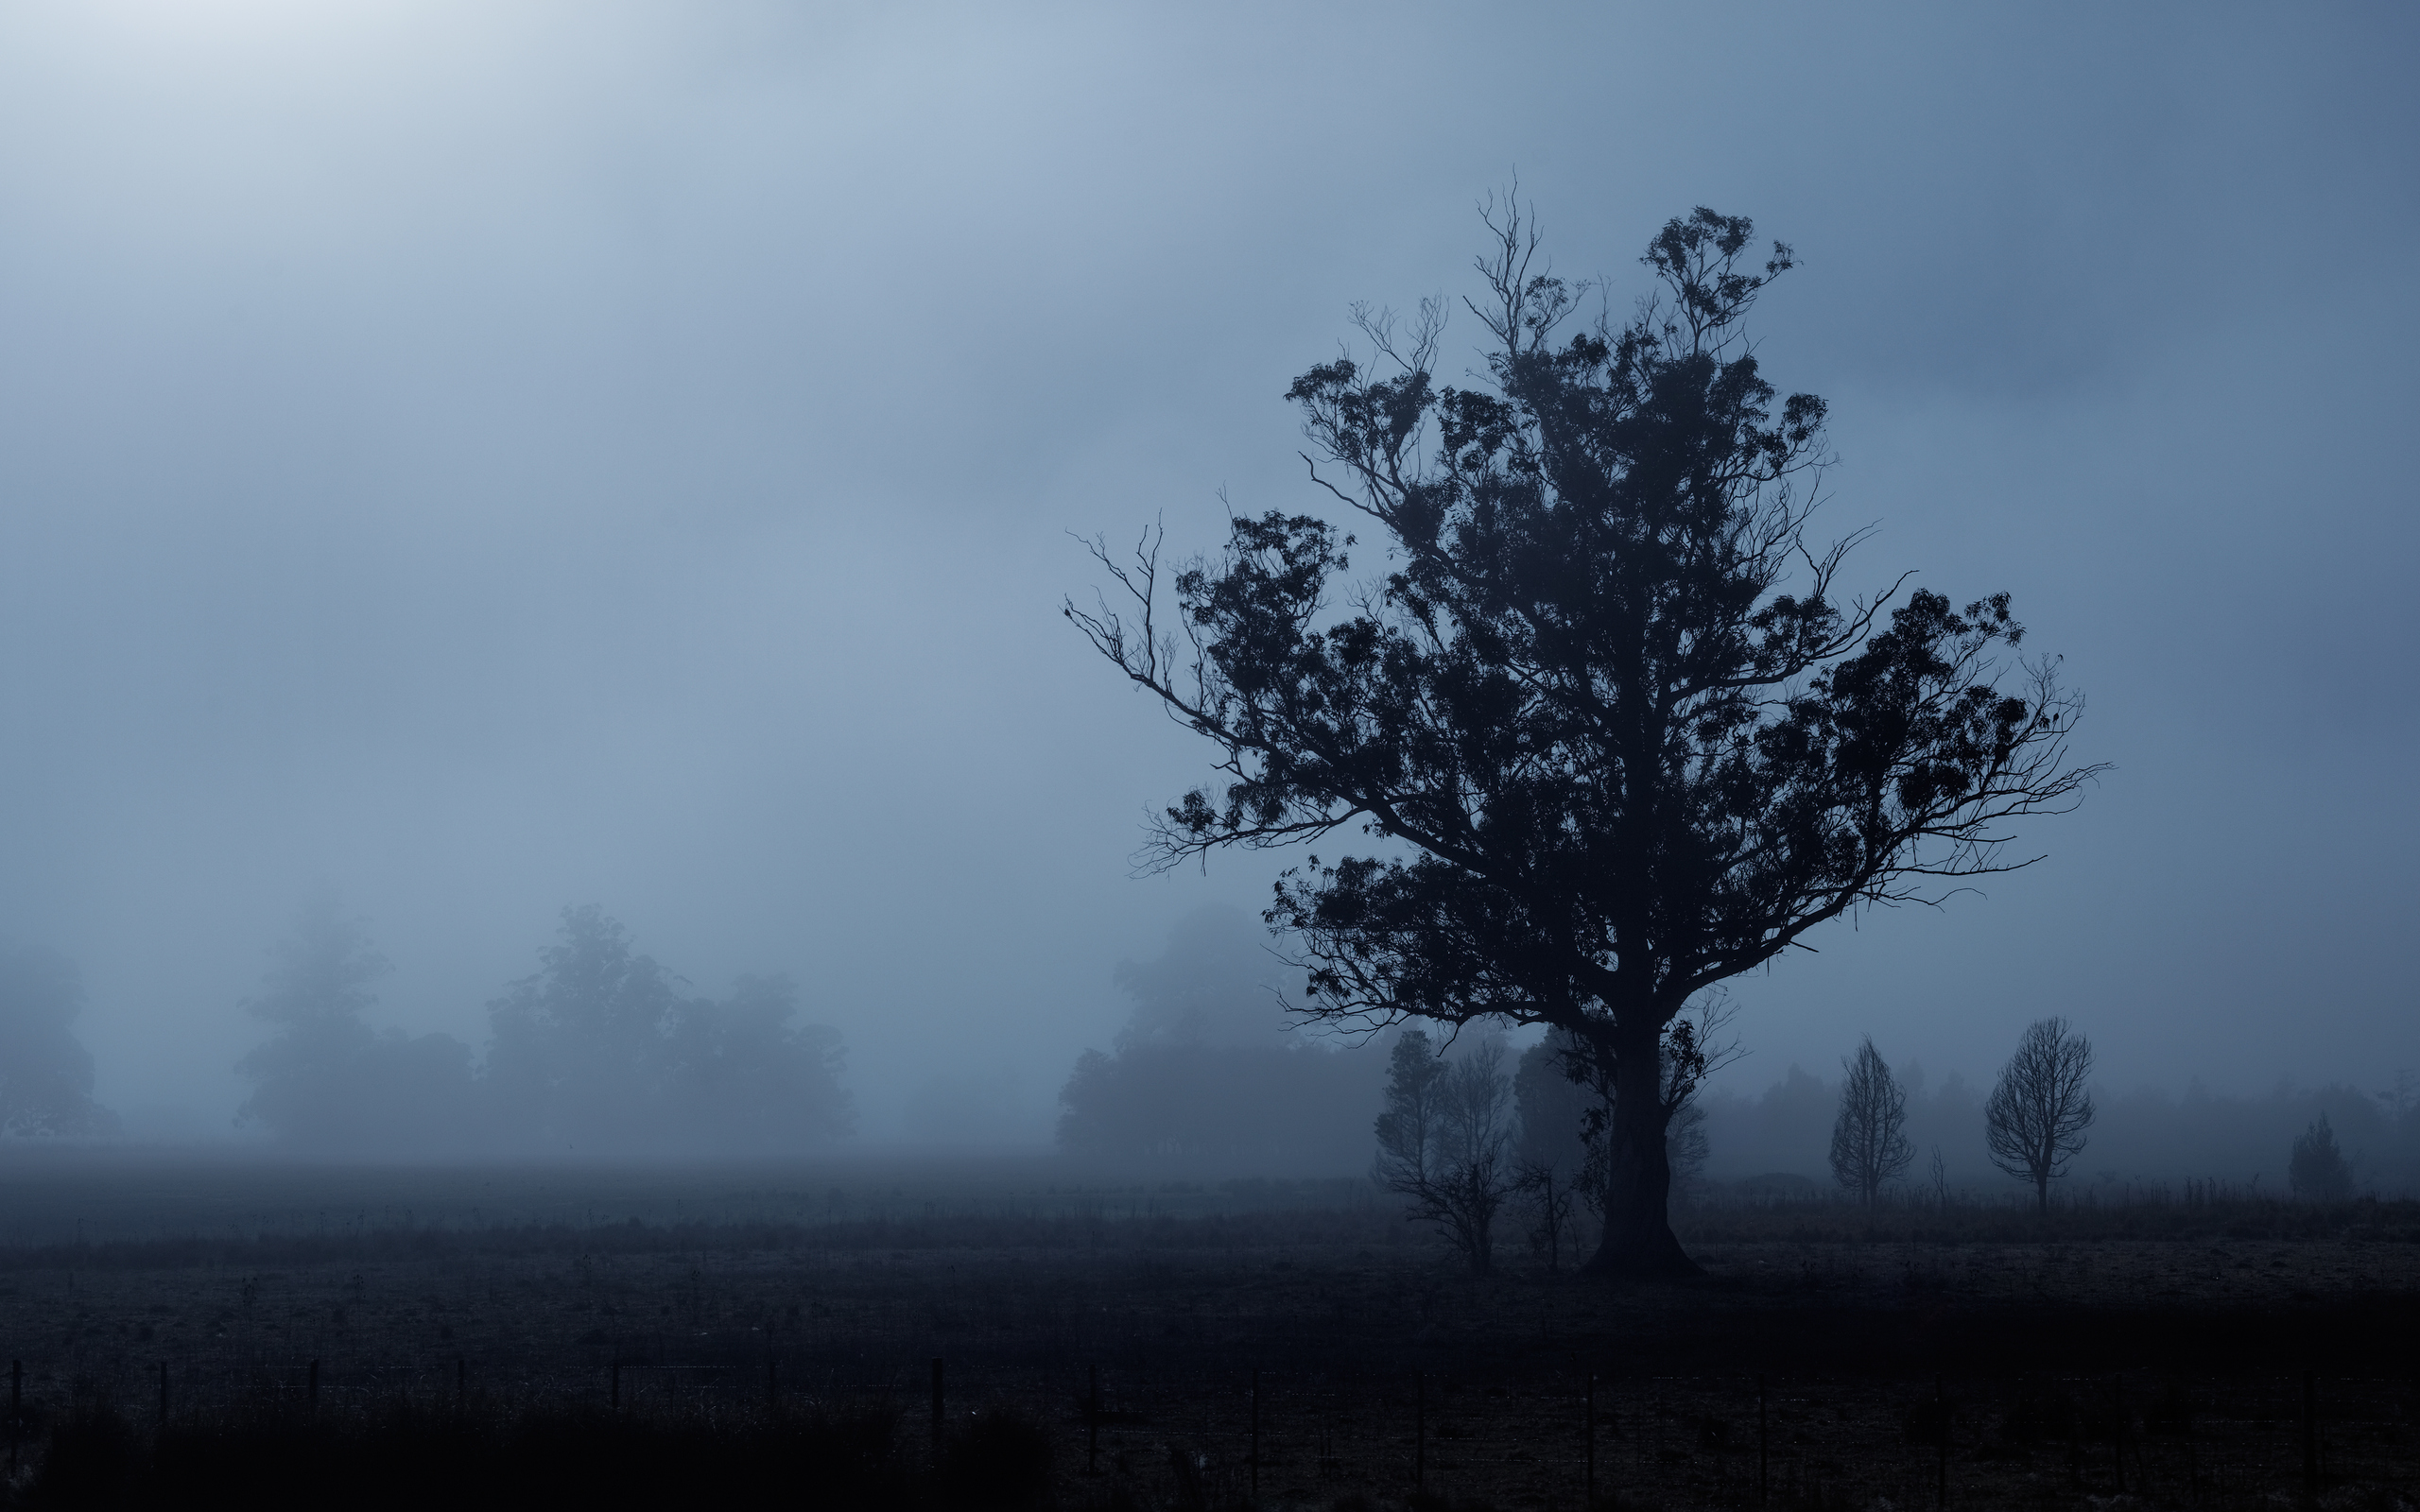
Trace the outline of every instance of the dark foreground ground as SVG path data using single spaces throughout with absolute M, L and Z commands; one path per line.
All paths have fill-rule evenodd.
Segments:
M 455 1175 L 141 1176 L 189 1221 L 136 1238 L 134 1177 L 0 1177 L 24 1243 L 0 1249 L 0 1340 L 24 1367 L 24 1429 L 10 1495 L 30 1505 L 647 1505 L 1578 1508 L 1618 1507 L 2411 1507 L 2420 1495 L 2420 1207 L 2164 1204 L 2065 1212 L 2047 1226 L 2003 1208 L 1854 1215 L 1832 1208 L 1693 1212 L 1681 1227 L 1709 1275 L 1687 1284 L 1614 1286 L 1551 1273 L 1513 1243 L 1496 1277 L 1474 1280 L 1392 1213 L 1348 1186 L 1110 1190 L 1031 1181 L 823 1185 L 760 1173 L 706 1190 L 656 1176 L 486 1190 L 476 1223 L 439 1198 Z M 109 1237 L 57 1240 L 67 1209 L 82 1205 Z M 390 1200 L 396 1183 L 424 1182 L 409 1222 Z M 930 1419 L 933 1361 L 945 1374 L 939 1441 Z M 312 1221 L 309 1196 L 354 1196 Z

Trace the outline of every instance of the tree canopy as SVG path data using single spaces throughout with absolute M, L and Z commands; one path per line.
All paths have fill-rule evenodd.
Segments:
M 95 1078 L 93 1058 L 70 1027 L 84 1003 L 80 977 L 73 962 L 51 951 L 29 948 L 0 952 L 0 1133 L 14 1137 L 75 1137 L 109 1134 L 116 1129 L 116 1117 L 91 1098 Z
M 1936 900 L 1960 880 L 2025 864 L 2003 850 L 2013 820 L 2069 806 L 2094 769 L 2069 764 L 2066 738 L 2081 706 L 2047 661 L 2029 661 L 2006 593 L 1956 603 L 1930 590 L 1845 594 L 1840 577 L 1857 534 L 1825 544 L 1809 532 L 1825 452 L 1824 402 L 1773 387 L 1742 327 L 1758 296 L 1794 262 L 1785 244 L 1755 261 L 1751 222 L 1702 208 L 1663 227 L 1642 259 L 1659 286 L 1625 321 L 1607 315 L 1565 336 L 1589 290 L 1551 275 L 1530 220 L 1510 205 L 1490 210 L 1483 296 L 1467 303 L 1487 335 L 1485 375 L 1466 388 L 1438 378 L 1445 307 L 1429 301 L 1409 320 L 1359 307 L 1354 319 L 1373 351 L 1310 368 L 1287 391 L 1304 417 L 1312 483 L 1383 532 L 1384 570 L 1352 577 L 1353 536 L 1313 513 L 1234 514 L 1224 553 L 1165 573 L 1155 532 L 1126 560 L 1093 543 L 1120 600 L 1064 610 L 1103 656 L 1215 747 L 1219 779 L 1183 796 L 1154 827 L 1147 861 L 1165 867 L 1226 847 L 1282 847 L 1357 828 L 1372 852 L 1298 867 L 1281 882 L 1267 919 L 1298 941 L 1311 969 L 1305 1012 L 1325 1019 L 1541 1022 L 1577 1035 L 1616 1103 L 1600 1270 L 1691 1269 L 1668 1227 L 1665 1130 L 1705 1051 L 1685 1011 L 1705 990 L 1802 945 L 1808 931 L 1862 906 Z

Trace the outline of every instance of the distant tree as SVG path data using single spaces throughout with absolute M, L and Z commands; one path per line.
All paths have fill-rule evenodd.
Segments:
M 1671 1176 L 1671 1190 L 1675 1200 L 1685 1202 L 1696 1200 L 1711 1148 L 1704 1111 L 1693 1095 L 1672 1113 L 1668 1128 L 1668 1156 Z
M 1527 1234 L 1533 1251 L 1545 1255 L 1550 1271 L 1559 1270 L 1565 1241 L 1578 1242 L 1574 1225 L 1580 1211 L 1599 1209 L 1581 1188 L 1590 1153 L 1582 1132 L 1599 1099 L 1569 1069 L 1587 1063 L 1568 1036 L 1551 1030 L 1546 1038 L 1526 1049 L 1516 1061 L 1512 1082 L 1518 1125 L 1514 1188 L 1528 1200 L 1532 1219 Z
M 118 1125 L 114 1115 L 93 1101 L 94 1067 L 92 1057 L 69 1027 L 82 1006 L 83 993 L 75 964 L 52 951 L 30 948 L 0 953 L 0 1132 L 11 1137 L 84 1137 L 112 1133 Z
M 282 1143 L 320 1152 L 397 1152 L 470 1146 L 481 1136 L 470 1049 L 450 1036 L 377 1032 L 366 1019 L 379 1000 L 369 987 L 391 970 L 372 945 L 364 920 L 346 913 L 337 893 L 324 889 L 305 902 L 287 936 L 274 945 L 261 995 L 246 1004 L 251 1015 L 272 1025 L 273 1035 L 236 1063 L 238 1072 L 253 1083 L 253 1092 L 238 1110 L 237 1122 L 260 1124 Z
M 808 1146 L 847 1134 L 855 1123 L 854 1100 L 840 1080 L 845 1057 L 841 1033 L 827 1025 L 791 1023 L 799 1010 L 798 988 L 788 977 L 742 976 L 728 1000 L 685 999 L 674 1016 L 670 1032 L 667 1117 L 672 1142 L 719 1153 L 770 1153 Z
M 559 943 L 540 951 L 542 968 L 489 1005 L 493 1030 L 486 1081 L 507 1136 L 541 1151 L 588 1156 L 776 1152 L 799 1148 L 846 1130 L 853 1111 L 838 1080 L 842 1047 L 837 1030 L 788 1022 L 797 1010 L 795 988 L 784 977 L 744 979 L 732 1000 L 719 1004 L 689 996 L 681 978 L 632 946 L 626 929 L 594 904 L 564 910 Z
M 1831 1138 L 1830 1162 L 1836 1180 L 1870 1210 L 1876 1204 L 1882 1187 L 1904 1172 L 1912 1160 L 1913 1148 L 1904 1132 L 1908 1098 L 1868 1037 L 1854 1057 L 1842 1060 L 1845 1074 Z
M 1061 1091 L 1057 1142 L 1063 1152 L 1090 1160 L 1195 1172 L 1271 1170 L 1351 1172 L 1367 1160 L 1371 1109 L 1378 1103 L 1385 1068 L 1384 1049 L 1290 1034 L 1276 989 L 1285 973 L 1257 921 L 1241 910 L 1213 906 L 1189 913 L 1171 929 L 1165 951 L 1149 960 L 1120 962 L 1114 978 L 1132 1005 L 1109 1051 L 1086 1050 Z
M 1439 1058 L 1426 1033 L 1412 1029 L 1398 1037 L 1392 1055 L 1385 1108 L 1374 1125 L 1379 1148 L 1373 1177 L 1386 1190 L 1410 1199 L 1412 1219 L 1437 1224 L 1463 1254 L 1474 1275 L 1486 1275 L 1493 1266 L 1493 1223 L 1512 1183 L 1509 1146 L 1512 1107 L 1501 1043 L 1491 1039 L 1454 1061 Z
M 1099 653 L 1218 749 L 1219 778 L 1167 809 L 1150 853 L 1167 866 L 1225 847 L 1283 847 L 1360 825 L 1386 852 L 1288 872 L 1266 918 L 1298 940 L 1313 967 L 1306 1011 L 1330 1021 L 1542 1023 L 1578 1037 L 1614 1093 L 1605 1155 L 1605 1231 L 1591 1269 L 1637 1275 L 1694 1272 L 1669 1227 L 1669 1068 L 1700 1063 L 1681 1015 L 1705 990 L 1791 952 L 1809 931 L 1861 907 L 1936 898 L 1959 879 L 2025 864 L 2001 850 L 2014 820 L 2069 807 L 2094 770 L 2067 765 L 2066 745 L 2081 701 L 2057 685 L 2052 662 L 2021 662 L 2009 597 L 1847 597 L 1837 579 L 1856 537 L 1829 545 L 1809 536 L 1825 408 L 1813 395 L 1778 397 L 1741 322 L 1792 253 L 1779 243 L 1758 266 L 1749 221 L 1702 208 L 1663 227 L 1643 259 L 1665 290 L 1626 320 L 1559 336 L 1586 291 L 1546 273 L 1535 233 L 1512 208 L 1492 216 L 1478 315 L 1491 345 L 1481 387 L 1458 390 L 1438 382 L 1444 305 L 1427 302 L 1409 328 L 1366 309 L 1356 317 L 1381 370 L 1343 358 L 1309 369 L 1290 387 L 1312 444 L 1313 484 L 1383 530 L 1391 561 L 1379 579 L 1352 576 L 1349 536 L 1316 515 L 1233 516 L 1225 554 L 1162 577 L 1157 536 L 1147 532 L 1131 563 L 1093 543 L 1122 604 L 1064 610 Z
M 506 995 L 492 1002 L 488 1079 L 502 1116 L 523 1140 L 549 1152 L 637 1153 L 660 1144 L 671 1094 L 669 1044 L 683 1003 L 676 977 L 652 958 L 633 951 L 625 928 L 594 904 L 564 910 L 559 943 L 540 950 L 541 971 L 510 984 Z
M 1986 1141 L 1991 1159 L 2006 1174 L 2033 1184 L 2039 1211 L 2047 1214 L 2048 1183 L 2064 1175 L 2068 1162 L 2083 1150 L 2096 1109 L 2087 1089 L 2093 1057 L 2088 1040 L 2072 1033 L 2066 1019 L 2056 1016 L 2031 1023 L 2021 1039 L 2017 1053 L 2004 1068 L 1985 1107 Z
M 2340 1148 L 2327 1115 L 2324 1113 L 2291 1143 L 2289 1170 L 2290 1187 L 2295 1195 L 2310 1202 L 2339 1202 L 2351 1197 L 2355 1186 L 2350 1165 Z

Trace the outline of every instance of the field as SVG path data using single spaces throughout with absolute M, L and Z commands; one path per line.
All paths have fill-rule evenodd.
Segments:
M 1582 1508 L 1592 1483 L 1599 1505 L 1846 1507 L 2319 1504 L 2405 1507 L 2420 1484 L 2420 1208 L 2155 1203 L 2032 1216 L 1997 1207 L 1860 1215 L 1833 1207 L 1701 1210 L 1681 1225 L 1709 1275 L 1690 1283 L 1616 1287 L 1549 1271 L 1512 1242 L 1495 1276 L 1477 1280 L 1357 1182 L 1121 1186 L 1037 1163 L 696 1172 L 355 1171 L 85 1160 L 0 1167 L 0 1329 L 24 1371 L 25 1426 L 15 1494 L 28 1504 L 169 1504 L 263 1463 L 320 1467 L 293 1499 L 326 1505 L 339 1478 L 381 1459 L 490 1481 L 513 1458 L 624 1466 L 592 1502 L 680 1503 L 631 1466 L 754 1467 L 748 1498 L 783 1504 Z M 944 1375 L 939 1445 L 930 1417 L 935 1360 Z

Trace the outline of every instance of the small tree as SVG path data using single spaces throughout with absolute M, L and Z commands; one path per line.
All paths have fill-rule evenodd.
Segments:
M 2047 1213 L 2048 1182 L 2065 1175 L 2067 1163 L 2085 1147 L 2084 1134 L 2096 1113 L 2086 1087 L 2092 1064 L 2090 1042 L 2072 1032 L 2064 1017 L 2053 1017 L 2031 1023 L 2022 1038 L 2016 1054 L 2003 1069 L 1985 1108 L 1987 1144 L 1992 1161 L 2009 1176 L 2033 1183 L 2039 1211 Z
M 2291 1143 L 2289 1171 L 2290 1187 L 2296 1196 L 2314 1202 L 2338 1202 L 2351 1197 L 2354 1183 L 2350 1165 L 2340 1149 L 2327 1116 L 2324 1113 Z
M 1439 1059 L 1426 1033 L 1415 1030 L 1403 1033 L 1392 1052 L 1385 1109 L 1374 1125 L 1379 1147 L 1373 1177 L 1385 1189 L 1411 1199 L 1411 1219 L 1438 1224 L 1462 1252 L 1475 1275 L 1486 1275 L 1492 1267 L 1492 1225 L 1513 1181 L 1508 1153 L 1512 1093 L 1500 1041 L 1490 1040 L 1454 1063 Z
M 1904 1172 L 1912 1160 L 1912 1145 L 1904 1134 L 1907 1095 L 1868 1037 L 1854 1057 L 1843 1058 L 1845 1075 L 1831 1140 L 1830 1164 L 1838 1183 L 1857 1194 L 1864 1208 L 1874 1208 L 1882 1186 Z

